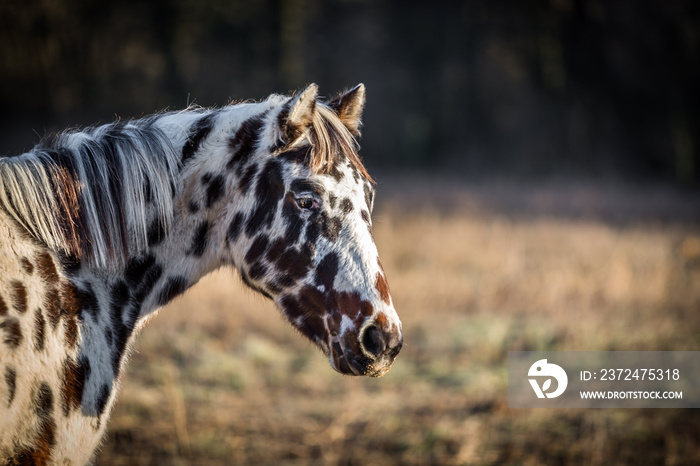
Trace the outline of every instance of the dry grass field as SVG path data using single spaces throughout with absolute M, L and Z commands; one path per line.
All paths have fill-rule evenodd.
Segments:
M 540 187 L 500 183 L 471 186 L 454 182 L 401 179 L 380 184 L 374 219 L 375 237 L 404 328 L 406 344 L 390 372 L 381 379 L 350 378 L 334 373 L 323 356 L 285 323 L 272 304 L 244 289 L 234 272 L 222 271 L 210 276 L 165 309 L 143 330 L 133 353 L 98 464 L 110 465 L 307 464 L 379 465 L 408 464 L 582 464 L 700 464 L 700 413 L 695 410 L 652 409 L 602 410 L 519 410 L 507 408 L 507 351 L 512 350 L 699 350 L 700 338 L 700 197 L 657 188 L 563 183 Z

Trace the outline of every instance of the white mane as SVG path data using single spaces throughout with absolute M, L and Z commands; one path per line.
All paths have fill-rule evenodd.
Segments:
M 129 122 L 118 122 L 77 132 L 66 132 L 44 141 L 29 152 L 15 157 L 0 158 L 0 206 L 37 239 L 51 248 L 101 266 L 123 263 L 130 253 L 144 250 L 147 246 L 149 209 L 165 230 L 171 224 L 173 208 L 173 183 L 178 170 L 179 156 L 164 133 L 153 125 L 154 118 Z

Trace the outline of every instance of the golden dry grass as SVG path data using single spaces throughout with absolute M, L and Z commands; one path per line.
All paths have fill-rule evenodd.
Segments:
M 391 187 L 375 213 L 375 236 L 404 327 L 406 345 L 391 371 L 381 379 L 348 378 L 333 372 L 323 356 L 289 327 L 270 303 L 244 289 L 233 272 L 223 271 L 208 277 L 154 319 L 138 339 L 98 464 L 659 464 L 695 464 L 700 462 L 700 417 L 692 410 L 516 410 L 507 408 L 507 351 L 512 350 L 698 350 L 700 341 L 700 230 L 694 222 L 620 215 L 623 221 L 593 212 L 575 216 L 545 208 L 494 208 L 488 191 L 469 192 L 456 185 L 447 190 L 431 190 L 429 182 L 408 197 L 401 183 Z M 623 207 L 647 202 L 653 198 L 631 191 L 639 199 L 618 201 Z M 506 195 L 521 200 L 533 191 L 521 187 Z M 675 197 L 666 207 L 661 202 L 660 213 L 674 208 Z

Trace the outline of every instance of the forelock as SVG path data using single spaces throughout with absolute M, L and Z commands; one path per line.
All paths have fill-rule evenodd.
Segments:
M 329 174 L 333 172 L 337 164 L 342 161 L 342 156 L 345 156 L 352 166 L 365 178 L 372 183 L 373 181 L 363 164 L 358 152 L 359 146 L 355 138 L 345 126 L 334 111 L 318 101 L 307 137 L 311 147 L 308 157 L 309 167 L 313 173 L 322 174 Z

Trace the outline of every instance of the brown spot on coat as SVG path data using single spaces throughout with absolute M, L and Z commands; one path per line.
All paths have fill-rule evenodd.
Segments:
M 38 254 L 36 258 L 36 262 L 39 274 L 43 280 L 48 283 L 52 284 L 58 281 L 59 277 L 56 268 L 55 264 L 49 253 L 44 251 Z
M 378 291 L 379 291 L 380 297 L 387 305 L 391 303 L 390 293 L 388 283 L 386 279 L 382 273 L 378 273 L 375 286 Z
M 353 206 L 352 201 L 348 198 L 344 198 L 341 202 L 340 206 L 340 210 L 345 214 L 350 214 L 353 210 Z
M 378 314 L 375 319 L 375 323 L 378 328 L 383 329 L 387 329 L 388 327 L 388 320 L 385 314 L 383 313 L 378 313 Z
M 46 326 L 46 321 L 44 317 L 41 309 L 37 308 L 35 312 L 35 330 L 34 334 L 35 350 L 40 351 L 44 349 L 45 332 Z
M 218 175 L 212 178 L 206 190 L 206 207 L 210 208 L 224 195 L 225 191 L 225 179 L 222 175 Z
M 6 315 L 8 309 L 6 304 L 3 298 L 0 295 L 0 317 Z
M 270 228 L 274 220 L 279 202 L 283 198 L 285 186 L 284 186 L 282 166 L 278 160 L 273 159 L 268 161 L 258 174 L 255 190 L 255 197 L 258 201 L 255 208 L 250 215 L 245 226 L 245 231 L 248 237 L 252 237 L 254 233 L 265 228 Z
M 371 303 L 363 299 L 360 303 L 359 315 L 366 318 L 370 316 L 374 313 L 374 308 Z
M 351 318 L 360 310 L 360 306 L 362 301 L 360 294 L 357 292 L 337 292 L 337 300 L 338 310 L 340 311 L 341 315 L 345 315 Z
M 8 345 L 11 349 L 15 349 L 22 343 L 23 337 L 20 326 L 20 323 L 18 319 L 14 317 L 7 317 L 4 321 L 0 322 L 0 330 L 4 330 L 5 337 L 4 338 L 4 343 Z
M 47 315 L 53 329 L 55 330 L 57 326 L 61 316 L 61 298 L 59 293 L 56 288 L 50 287 L 47 292 L 44 301 L 44 306 L 47 312 Z
M 147 235 L 147 241 L 149 247 L 153 247 L 159 244 L 164 240 L 166 236 L 165 225 L 160 217 L 156 217 L 150 224 L 148 228 Z
M 276 267 L 291 278 L 295 280 L 299 280 L 306 276 L 310 268 L 312 260 L 312 253 L 306 248 L 299 249 L 292 247 L 290 247 L 283 252 L 278 258 L 276 262 Z
M 75 348 L 78 338 L 78 326 L 76 318 L 70 318 L 65 321 L 64 325 L 65 331 L 65 339 L 67 344 L 69 348 Z
M 80 314 L 83 307 L 81 292 L 73 283 L 65 283 L 61 290 L 61 297 L 62 311 L 70 318 L 77 318 Z
M 52 329 L 56 329 L 61 319 L 65 318 L 69 320 L 74 320 L 75 322 L 66 325 L 66 332 L 73 332 L 73 336 L 67 336 L 68 341 L 73 341 L 72 337 L 77 336 L 77 325 L 82 315 L 82 310 L 87 307 L 93 308 L 97 306 L 96 300 L 90 290 L 87 292 L 79 290 L 73 283 L 67 282 L 62 285 L 60 291 L 53 286 L 48 289 L 44 299 L 44 306 L 48 319 L 51 324 Z
M 184 166 L 198 151 L 202 143 L 207 137 L 213 129 L 217 112 L 213 112 L 202 117 L 195 122 L 190 129 L 187 140 L 184 145 L 182 151 L 182 165 Z
M 23 269 L 26 273 L 30 275 L 33 274 L 34 268 L 33 264 L 25 257 L 21 257 L 20 263 Z
M 323 224 L 322 234 L 328 239 L 332 242 L 334 242 L 337 240 L 342 229 L 342 221 L 337 217 L 331 217 L 325 222 Z
M 84 366 L 80 365 L 73 358 L 68 358 L 64 364 L 64 369 L 63 384 L 61 394 L 63 413 L 65 417 L 70 413 L 71 409 L 78 409 L 82 401 L 83 387 L 85 379 L 85 371 Z
M 263 234 L 259 234 L 255 239 L 252 244 L 249 248 L 246 254 L 244 259 L 247 264 L 252 264 L 256 262 L 262 258 L 266 252 L 269 244 L 269 239 Z
M 185 292 L 188 286 L 188 280 L 183 276 L 175 276 L 167 279 L 160 291 L 157 298 L 157 303 L 160 307 L 172 301 L 176 297 Z
M 323 341 L 327 339 L 327 334 L 325 326 L 324 321 L 320 316 L 314 315 L 305 316 L 303 323 L 299 330 L 312 341 L 316 342 L 317 339 Z
M 275 262 L 284 251 L 285 251 L 287 243 L 283 238 L 277 238 L 270 246 L 267 251 L 266 257 L 269 262 Z
M 48 418 L 53 412 L 53 403 L 54 405 L 53 393 L 47 382 L 41 382 L 34 399 L 36 413 L 39 418 L 44 419 Z
M 265 117 L 267 112 L 260 115 L 254 116 L 243 122 L 233 138 L 228 142 L 233 155 L 227 163 L 226 168 L 230 170 L 236 167 L 238 175 L 242 174 L 243 167 L 257 148 L 258 144 L 258 139 L 259 133 L 263 126 Z
M 6 367 L 4 377 L 5 377 L 5 381 L 8 387 L 8 407 L 13 401 L 15 396 L 16 384 L 16 373 L 15 369 L 10 367 Z
M 21 282 L 14 280 L 11 284 L 12 297 L 13 305 L 18 312 L 22 314 L 27 312 L 27 292 L 25 286 Z
M 211 226 L 209 220 L 203 220 L 198 226 L 192 241 L 192 244 L 188 253 L 193 255 L 196 257 L 201 257 L 203 256 L 207 246 L 207 236 Z

